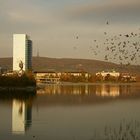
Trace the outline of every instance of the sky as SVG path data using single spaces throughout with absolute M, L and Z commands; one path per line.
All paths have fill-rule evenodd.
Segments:
M 106 32 L 111 36 L 121 34 L 119 33 L 125 34 L 133 32 L 137 32 L 140 27 L 140 0 L 76 0 L 0 0 L 0 57 L 11 57 L 12 53 L 13 41 L 12 41 L 14 33 L 23 33 L 28 34 L 33 41 L 33 55 L 36 56 L 38 50 L 40 56 L 48 57 L 63 58 L 76 58 L 91 59 L 104 60 L 105 50 L 104 51 L 103 40 L 105 39 L 104 32 Z M 94 40 L 98 40 L 101 46 L 100 51 L 96 56 L 90 49 L 91 47 L 95 47 Z M 139 64 L 140 60 L 139 60 L 133 63 Z M 112 62 L 117 62 L 117 60 L 112 60 Z M 107 21 L 110 24 L 107 27 Z

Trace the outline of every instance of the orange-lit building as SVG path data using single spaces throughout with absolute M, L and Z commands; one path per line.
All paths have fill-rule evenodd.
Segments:
M 96 76 L 101 75 L 103 78 L 107 76 L 108 75 L 112 76 L 117 78 L 118 77 L 120 76 L 120 72 L 112 71 L 101 71 L 103 72 L 98 72 L 97 71 Z

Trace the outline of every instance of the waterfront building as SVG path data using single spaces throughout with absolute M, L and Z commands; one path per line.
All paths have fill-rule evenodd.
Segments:
M 36 71 L 34 72 L 36 80 L 36 81 L 40 83 L 40 82 L 43 83 L 59 83 L 60 82 L 60 78 L 61 74 L 59 71 L 58 73 L 53 71 Z
M 118 78 L 120 76 L 120 72 L 112 71 L 101 71 L 103 72 L 98 72 L 97 71 L 96 76 L 100 75 L 104 78 L 108 75 Z
M 67 75 L 77 77 L 85 76 L 83 77 L 87 78 L 91 75 L 87 72 L 85 72 L 73 71 L 69 72 L 71 71 L 67 72 L 62 72 L 63 75 Z
M 67 77 L 71 77 L 75 78 L 82 77 L 86 79 L 87 81 L 90 76 L 91 75 L 87 72 L 62 72 L 48 71 L 36 71 L 34 72 L 36 79 L 37 82 L 52 83 L 59 83 L 62 78 Z
M 128 82 L 136 82 L 136 78 L 137 80 L 136 76 L 132 75 L 129 73 L 121 73 L 121 81 Z
M 28 35 L 24 34 L 14 34 L 13 37 L 13 71 L 19 71 L 21 70 L 19 66 L 22 61 L 23 66 L 23 70 L 25 71 L 32 70 L 32 42 L 29 37 Z

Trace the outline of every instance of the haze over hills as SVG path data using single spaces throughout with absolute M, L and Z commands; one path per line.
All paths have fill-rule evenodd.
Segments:
M 81 71 L 79 70 L 86 71 L 92 73 L 94 73 L 100 71 L 112 70 L 113 69 L 117 71 L 124 72 L 128 72 L 136 74 L 140 74 L 140 65 L 138 66 L 133 65 L 129 66 L 121 66 L 117 64 L 114 63 L 101 61 L 97 60 L 79 59 L 61 58 L 56 58 L 38 57 L 33 57 L 33 70 L 36 71 Z M 12 57 L 8 57 L 10 58 L 0 58 L 0 66 L 3 67 L 7 68 L 12 70 Z

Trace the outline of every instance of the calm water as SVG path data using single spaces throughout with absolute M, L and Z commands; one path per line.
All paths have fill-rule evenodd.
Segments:
M 79 85 L 81 84 L 74 85 L 67 84 L 63 85 L 51 85 L 41 86 L 37 91 L 37 95 L 35 96 L 23 97 L 15 96 L 7 98 L 0 94 L 0 140 L 29 140 L 33 139 L 38 140 L 118 140 L 118 139 L 122 140 L 127 138 L 131 140 L 136 139 L 140 140 L 140 84 L 101 84 L 91 85 L 87 84 Z

